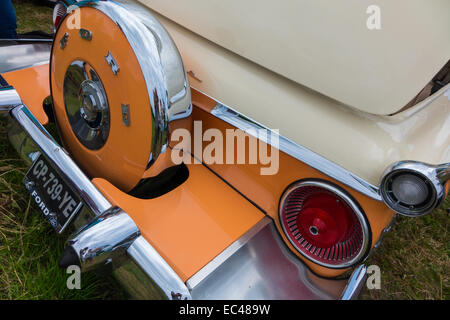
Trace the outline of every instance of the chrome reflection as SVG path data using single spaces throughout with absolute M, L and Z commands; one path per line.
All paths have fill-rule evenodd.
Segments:
M 341 297 L 341 300 L 352 300 L 356 299 L 363 288 L 365 284 L 365 282 L 367 275 L 367 267 L 363 264 L 356 268 L 353 272 L 345 288 Z
M 127 251 L 129 256 L 139 265 L 149 278 L 155 282 L 159 290 L 165 294 L 165 298 L 172 300 L 186 300 L 191 299 L 191 295 L 187 287 L 165 260 L 163 260 L 156 250 L 141 236 L 136 239 Z
M 431 213 L 433 210 L 441 205 L 447 194 L 446 185 L 450 178 L 450 163 L 446 163 L 438 165 L 433 165 L 415 161 L 399 161 L 389 166 L 385 171 L 382 177 L 380 185 L 380 193 L 385 203 L 392 209 L 400 214 L 407 216 L 414 217 L 420 216 Z M 409 198 L 403 196 L 395 189 L 398 184 L 397 181 L 407 179 L 411 187 L 416 187 L 411 191 L 416 191 L 414 196 Z M 422 192 L 419 196 L 418 191 Z
M 17 92 L 13 87 L 9 87 L 3 88 L 0 87 L 0 113 L 7 112 L 11 110 L 14 107 L 22 103 L 20 97 Z
M 110 114 L 106 94 L 101 81 L 98 75 L 95 71 L 88 63 L 81 60 L 75 60 L 68 68 L 65 75 L 64 84 L 64 99 L 65 107 L 69 122 L 73 131 L 80 142 L 87 148 L 93 150 L 97 150 L 103 147 L 107 140 L 110 128 Z
M 110 51 L 109 50 L 107 56 L 105 56 L 106 62 L 107 60 L 108 66 L 109 64 L 114 75 L 117 75 L 118 71 L 119 73 L 120 68 L 115 59 Z
M 71 261 L 74 264 L 78 264 L 83 272 L 99 267 L 106 264 L 119 265 L 121 260 L 125 257 L 126 251 L 134 241 L 140 234 L 139 230 L 134 222 L 125 212 L 118 208 L 112 208 L 101 215 L 95 220 L 89 224 L 68 241 L 68 246 L 65 253 L 70 252 L 72 249 L 76 254 L 77 262 Z
M 69 36 L 70 35 L 66 32 L 60 40 L 60 49 L 64 49 L 66 47 L 68 40 Z
M 88 30 L 84 29 L 80 29 L 79 34 L 81 38 L 85 40 L 90 41 L 92 40 L 92 32 Z
M 246 234 L 209 263 L 195 275 L 187 281 L 187 285 L 191 290 L 192 299 L 213 299 L 262 300 L 283 299 L 287 300 L 298 299 L 306 300 L 313 299 L 339 299 L 347 283 L 345 280 L 325 279 L 315 275 L 306 267 L 304 263 L 292 254 L 281 239 L 272 220 L 266 217 Z

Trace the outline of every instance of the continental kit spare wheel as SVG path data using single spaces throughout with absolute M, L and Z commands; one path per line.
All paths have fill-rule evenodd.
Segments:
M 86 173 L 92 177 L 103 177 L 124 191 L 129 191 L 141 180 L 147 170 L 153 166 L 157 160 L 166 161 L 167 157 L 160 157 L 166 151 L 169 135 L 169 122 L 190 116 L 192 108 L 189 86 L 181 56 L 167 32 L 151 14 L 130 4 L 101 1 L 86 3 L 66 16 L 57 29 L 51 55 L 50 80 L 56 121 L 65 147 Z M 76 25 L 78 13 L 80 25 Z M 166 166 L 158 163 L 157 168 Z

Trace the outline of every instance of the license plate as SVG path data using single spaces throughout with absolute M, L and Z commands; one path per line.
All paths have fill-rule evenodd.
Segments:
M 66 227 L 82 207 L 82 203 L 79 197 L 67 186 L 65 182 L 44 156 L 41 153 L 34 162 L 25 176 L 24 183 L 36 204 L 53 227 L 58 233 L 62 233 Z

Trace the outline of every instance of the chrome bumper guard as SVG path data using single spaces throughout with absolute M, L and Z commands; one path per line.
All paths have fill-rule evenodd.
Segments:
M 242 237 L 227 248 L 185 283 L 151 245 L 142 236 L 131 218 L 120 208 L 113 207 L 110 203 L 45 129 L 35 118 L 26 106 L 22 104 L 11 109 L 9 113 L 11 118 L 8 134 L 9 140 L 25 161 L 30 165 L 40 152 L 47 158 L 72 190 L 78 194 L 84 203 L 83 209 L 71 223 L 72 227 L 76 231 L 69 241 L 65 252 L 69 257 L 72 252 L 73 263 L 80 265 L 83 271 L 99 266 L 111 265 L 113 274 L 134 298 L 183 300 L 186 299 L 355 299 L 365 282 L 366 267 L 362 265 L 356 269 L 348 281 L 324 279 L 315 275 L 298 259 L 292 255 L 281 240 L 271 219 L 265 218 Z

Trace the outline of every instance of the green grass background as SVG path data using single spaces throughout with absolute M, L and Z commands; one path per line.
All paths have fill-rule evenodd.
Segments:
M 7 140 L 6 120 L 0 117 L 0 299 L 115 299 L 128 297 L 111 276 L 104 277 L 94 273 L 82 274 L 82 290 L 67 290 L 66 285 L 67 274 L 56 266 L 65 241 L 56 235 L 41 214 L 33 205 L 22 183 L 23 177 L 27 169 Z M 366 263 L 380 266 L 382 275 L 381 290 L 364 290 L 361 299 L 450 299 L 449 274 L 450 266 L 449 215 L 444 208 L 449 208 L 450 204 L 447 200 L 443 207 L 431 215 L 420 218 L 411 218 L 399 217 L 391 232 L 387 235 L 380 249 L 373 254 Z M 34 1 L 13 0 L 18 18 L 19 32 L 26 32 L 40 29 L 48 33 L 52 32 L 51 21 L 52 8 L 42 6 L 37 6 Z

